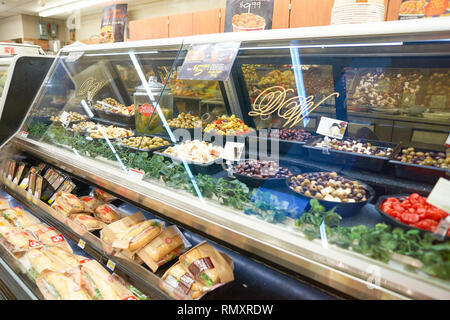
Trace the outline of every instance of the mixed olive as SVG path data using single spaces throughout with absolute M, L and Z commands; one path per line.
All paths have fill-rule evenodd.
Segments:
M 304 142 L 312 138 L 315 135 L 312 133 L 304 130 L 298 129 L 280 129 L 279 132 L 279 136 L 277 137 L 276 132 L 272 131 L 270 135 L 272 138 L 278 138 L 281 140 Z
M 443 168 L 447 169 L 450 168 L 450 154 L 446 156 L 446 153 L 442 152 L 427 152 L 417 151 L 412 147 L 408 148 L 404 148 L 401 153 L 396 158 L 396 160 L 403 162 L 421 165 L 431 166 L 439 168 Z
M 239 164 L 234 167 L 234 173 L 244 175 L 251 177 L 266 179 L 269 178 L 285 178 L 292 175 L 292 172 L 288 168 L 280 167 L 277 162 L 271 161 L 250 160 Z
M 336 202 L 354 203 L 367 201 L 369 196 L 368 193 L 362 185 L 357 181 L 348 179 L 338 175 L 336 172 L 316 172 L 314 173 L 306 173 L 293 176 L 289 181 L 289 187 L 296 192 L 303 195 L 316 198 L 322 200 Z
M 200 118 L 191 114 L 187 114 L 183 112 L 184 113 L 181 113 L 177 116 L 178 117 L 168 121 L 168 123 L 170 127 L 179 128 L 183 128 L 187 129 L 191 128 L 202 127 L 202 122 Z
M 390 156 L 393 152 L 393 148 L 385 148 L 376 146 L 369 142 L 365 142 L 359 139 L 355 140 L 350 139 L 336 140 L 338 139 L 333 139 L 328 143 L 328 147 L 335 150 L 351 152 L 378 156 L 382 157 L 386 157 Z M 326 147 L 326 140 L 325 138 L 315 144 L 314 147 Z
M 138 148 L 144 150 L 149 150 L 166 146 L 170 145 L 169 141 L 163 139 L 159 137 L 148 137 L 144 136 L 144 137 L 140 136 L 142 137 L 131 137 L 127 139 L 124 139 L 120 142 L 123 144 L 134 148 Z

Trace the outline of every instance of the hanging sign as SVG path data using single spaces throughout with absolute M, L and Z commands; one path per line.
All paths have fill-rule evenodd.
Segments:
M 183 80 L 207 80 L 224 81 L 228 79 L 232 67 L 236 58 L 240 46 L 240 42 L 226 42 L 224 43 L 207 44 L 195 45 L 191 45 L 183 64 L 178 74 L 178 79 Z
M 255 31 L 268 30 L 272 29 L 273 12 L 274 4 L 274 0 L 227 0 L 226 9 L 225 32 L 232 32 Z
M 124 42 L 124 32 L 127 19 L 127 4 L 117 4 L 115 5 L 108 6 L 103 9 L 103 13 L 102 17 L 100 35 L 100 43 Z

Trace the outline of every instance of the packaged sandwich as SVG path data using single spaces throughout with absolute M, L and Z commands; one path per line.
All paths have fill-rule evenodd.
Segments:
M 209 290 L 203 284 L 195 280 L 191 274 L 183 267 L 182 263 L 178 262 L 165 272 L 162 278 L 162 288 L 171 296 L 176 299 L 184 300 L 185 299 L 199 299 Z
M 66 179 L 66 176 L 65 176 L 61 174 L 59 174 L 56 179 L 53 183 L 51 183 L 52 188 L 55 190 L 57 190 L 63 183 Z
M 94 197 L 105 202 L 110 202 L 118 199 L 118 198 L 100 189 L 96 188 L 94 188 L 93 194 L 94 192 Z
M 161 266 L 184 253 L 191 245 L 184 237 L 178 228 L 174 225 L 168 227 L 163 231 L 154 239 L 137 253 L 139 257 L 143 260 L 150 269 L 154 272 Z
M 27 190 L 28 189 L 30 176 L 33 173 L 37 173 L 39 169 L 37 168 L 39 167 L 32 166 L 29 171 L 25 174 L 25 176 L 22 180 L 19 186 L 19 187 L 23 188 Z
M 20 228 L 14 227 L 0 226 L 0 233 L 2 236 L 1 238 L 8 250 L 14 253 L 25 252 L 30 249 L 37 248 L 41 248 L 42 244 L 37 240 L 29 233 Z
M 41 175 L 37 174 L 36 177 L 35 187 L 34 192 L 34 196 L 39 199 L 41 198 L 41 196 L 43 189 L 47 187 L 48 183 L 45 181 Z
M 86 290 L 93 300 L 138 300 L 128 288 L 118 281 L 99 263 L 95 260 L 91 260 L 81 265 L 81 281 L 82 287 Z
M 52 174 L 55 172 L 53 168 L 49 168 L 45 173 L 43 177 L 48 181 Z
M 7 209 L 10 209 L 11 208 L 8 201 L 6 199 L 2 198 L 0 198 L 0 211 Z
M 63 235 L 58 230 L 43 223 L 35 224 L 26 229 L 31 232 L 39 241 L 45 245 L 50 247 L 57 246 L 63 248 L 68 251 L 72 253 L 72 249 L 65 239 Z
M 39 219 L 34 216 L 20 207 L 14 207 L 16 208 L 3 210 L 2 213 L 3 217 L 8 220 L 11 224 L 12 225 L 19 228 L 26 228 L 36 224 L 40 223 Z
M 8 169 L 7 178 L 7 179 L 12 181 L 14 177 L 16 170 L 16 168 L 17 164 L 15 160 L 10 160 Z
M 3 177 L 7 177 L 8 173 L 9 164 L 11 160 L 9 159 L 4 159 L 2 162 L 1 170 L 1 174 Z
M 153 220 L 145 220 L 145 218 L 140 211 L 130 216 L 124 218 L 109 225 L 102 230 L 101 234 L 102 240 L 109 244 L 114 248 L 126 250 L 133 252 L 145 246 L 161 232 L 163 227 L 163 223 Z
M 150 300 L 150 298 L 145 294 L 135 287 L 126 281 L 121 277 L 115 273 L 111 274 L 114 278 L 116 280 L 129 290 L 133 295 L 135 297 L 139 300 Z M 130 297 L 131 298 L 126 300 L 135 300 Z
M 80 200 L 83 201 L 86 209 L 86 212 L 90 212 L 94 213 L 94 210 L 98 207 L 104 204 L 103 201 L 102 201 L 90 196 L 84 196 L 80 197 Z
M 57 192 L 54 204 L 57 206 L 61 207 L 63 211 L 69 215 L 71 214 L 80 213 L 85 211 L 84 203 L 74 195 L 70 193 L 62 192 Z
M 210 288 L 220 284 L 224 284 L 234 280 L 233 269 L 233 264 L 231 259 L 227 257 L 227 261 L 224 257 L 223 254 L 219 253 L 215 248 L 204 241 L 181 256 L 180 260 L 195 279 L 204 285 Z
M 73 276 L 69 276 L 64 274 L 60 272 L 49 271 L 45 271 L 37 278 L 36 283 L 44 297 L 48 300 L 90 300 L 89 296 L 85 290 L 81 288 L 80 284 L 75 281 Z
M 30 193 L 34 195 L 35 185 L 36 177 L 36 173 L 31 173 L 29 176 L 28 186 L 27 189 L 28 193 Z
M 9 221 L 2 216 L 0 216 L 0 229 L 6 227 L 13 227 L 13 225 L 11 225 Z
M 102 230 L 106 225 L 100 220 L 88 214 L 84 213 L 80 213 L 78 214 L 73 214 L 69 216 L 69 219 L 80 225 L 84 226 L 87 230 L 88 231 Z
M 118 213 L 120 212 L 118 208 L 110 204 L 105 204 L 98 206 L 94 211 L 94 215 L 99 219 L 105 223 L 108 224 L 112 223 L 121 219 L 121 215 Z
M 59 192 L 64 192 L 71 193 L 72 191 L 71 189 L 70 191 L 71 181 L 70 179 L 66 179 L 61 185 L 51 197 L 47 202 L 51 205 L 55 202 L 56 197 Z
M 47 270 L 50 271 L 61 271 L 64 267 L 56 261 L 49 257 L 43 249 L 32 249 L 26 252 L 26 253 L 20 260 L 22 267 L 24 267 L 28 276 L 34 281 L 38 278 L 41 273 Z
M 72 249 L 68 250 L 65 249 L 61 247 L 56 246 L 52 246 L 50 247 L 46 247 L 43 249 L 46 253 L 49 256 L 65 268 L 62 270 L 69 270 L 78 267 L 80 264 L 79 260 L 77 259 L 73 253 Z
M 23 174 L 26 167 L 26 164 L 22 162 L 19 162 L 17 165 L 17 167 L 15 175 L 13 181 L 14 184 L 18 184 L 19 183 L 21 179 Z

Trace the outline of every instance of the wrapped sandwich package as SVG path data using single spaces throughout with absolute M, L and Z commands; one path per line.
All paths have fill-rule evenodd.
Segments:
M 191 245 L 185 238 L 178 228 L 174 225 L 168 227 L 163 231 L 154 239 L 137 253 L 138 255 L 153 272 L 156 272 L 159 267 L 183 254 Z
M 65 274 L 60 272 L 50 271 L 43 271 L 37 279 L 36 282 L 37 285 L 46 300 L 92 300 L 88 294 L 81 286 L 79 281 L 79 276 Z
M 56 271 L 65 272 L 66 266 L 53 258 L 52 256 L 47 254 L 43 248 L 38 249 L 31 249 L 28 251 L 19 259 L 20 265 L 23 269 L 24 273 L 27 274 L 30 279 L 35 282 L 39 275 L 45 271 Z
M 39 224 L 40 223 L 39 219 L 34 216 L 20 207 L 15 207 L 15 208 L 3 210 L 2 213 L 3 217 L 9 221 L 11 225 L 12 225 L 19 228 L 27 228 L 35 224 Z
M 73 214 L 69 216 L 70 221 L 71 220 L 88 231 L 102 230 L 106 225 L 105 223 L 87 213 L 80 213 L 76 214 Z
M 9 203 L 6 199 L 2 198 L 0 198 L 0 211 L 7 209 L 10 209 L 11 208 Z
M 106 202 L 110 202 L 118 199 L 118 198 L 100 189 L 96 188 L 94 188 L 93 195 L 94 193 L 94 197 L 102 201 Z
M 62 192 L 58 192 L 56 196 L 54 204 L 57 208 L 61 208 L 62 213 L 63 212 L 67 214 L 64 215 L 68 216 L 72 214 L 84 212 L 85 211 L 85 207 L 83 202 L 74 195 L 70 193 Z
M 126 281 L 121 277 L 115 273 L 111 274 L 114 278 L 116 280 L 129 290 L 133 295 L 135 297 L 139 300 L 150 300 L 150 298 L 145 294 L 138 289 L 136 288 Z M 135 300 L 130 297 L 130 298 L 126 300 Z
M 138 298 L 125 286 L 108 272 L 101 264 L 94 260 L 90 260 L 81 265 L 81 285 L 93 300 L 138 300 Z
M 36 248 L 41 248 L 42 244 L 29 233 L 22 229 L 21 228 L 4 226 L 0 226 L 0 232 L 1 236 L 0 239 L 10 252 L 15 253 L 23 253 L 31 249 Z
M 27 227 L 27 230 L 31 232 L 39 241 L 45 245 L 50 247 L 57 246 L 63 248 L 63 249 L 72 253 L 72 249 L 64 237 L 61 232 L 60 232 L 54 228 L 47 225 L 43 223 L 40 223 Z
M 175 299 L 180 300 L 186 300 L 199 299 L 210 290 L 199 282 L 194 279 L 193 277 L 179 261 L 170 268 L 165 273 L 162 278 L 163 281 L 161 286 L 169 295 Z
M 83 196 L 79 198 L 81 199 L 79 200 L 83 201 L 86 209 L 86 212 L 94 213 L 95 209 L 100 206 L 104 204 L 104 202 L 96 198 L 89 196 Z
M 106 243 L 123 253 L 132 260 L 136 257 L 135 253 L 140 249 L 147 245 L 153 239 L 160 234 L 164 226 L 162 222 L 154 220 L 146 220 L 141 211 L 117 221 L 112 223 L 101 230 L 101 239 Z
M 94 210 L 94 216 L 101 220 L 103 222 L 107 224 L 110 224 L 121 219 L 121 218 L 125 217 L 118 208 L 111 204 L 103 204 L 99 206 L 97 206 Z

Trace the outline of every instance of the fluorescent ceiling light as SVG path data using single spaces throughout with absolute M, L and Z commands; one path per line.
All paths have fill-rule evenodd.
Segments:
M 81 1 L 64 1 L 59 3 L 63 5 L 61 5 L 54 7 L 52 7 L 39 11 L 39 16 L 43 17 L 47 17 L 70 12 L 80 9 L 93 6 L 107 2 L 110 2 L 110 0 L 83 0 Z

